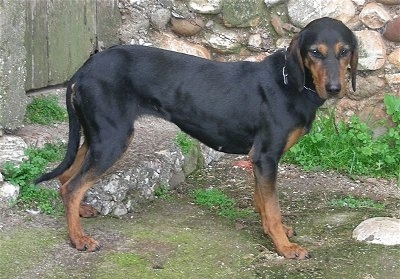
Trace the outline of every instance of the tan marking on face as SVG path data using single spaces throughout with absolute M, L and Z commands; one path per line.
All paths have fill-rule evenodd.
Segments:
M 308 54 L 305 59 L 304 61 L 305 66 L 310 70 L 315 88 L 316 88 L 316 91 L 320 98 L 324 99 L 328 99 L 328 95 L 325 89 L 325 85 L 327 81 L 326 69 L 323 65 L 323 61 L 320 59 L 315 58 Z
M 345 95 L 347 86 L 346 78 L 347 68 L 350 63 L 351 57 L 350 47 L 346 45 L 342 42 L 339 42 L 334 45 L 334 49 L 335 55 L 339 60 L 339 79 L 341 86 L 341 90 L 338 95 L 338 98 L 342 98 Z M 347 49 L 348 50 L 348 54 L 344 56 L 340 54 L 342 51 Z

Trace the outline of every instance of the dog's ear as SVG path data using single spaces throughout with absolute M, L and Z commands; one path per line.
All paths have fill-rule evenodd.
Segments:
M 356 78 L 357 74 L 358 58 L 358 45 L 357 40 L 354 35 L 353 41 L 354 39 L 354 48 L 351 55 L 350 64 L 350 68 L 352 87 L 353 91 L 356 91 Z
M 287 51 L 286 71 L 287 71 L 289 84 L 291 83 L 299 90 L 297 91 L 302 91 L 304 87 L 305 82 L 304 63 L 301 54 L 299 45 L 300 47 L 301 35 L 296 34 L 293 38 Z

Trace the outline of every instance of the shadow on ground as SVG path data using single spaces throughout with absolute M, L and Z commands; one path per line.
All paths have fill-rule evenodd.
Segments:
M 221 217 L 207 209 L 194 205 L 189 191 L 195 188 L 219 188 L 237 201 L 238 208 L 251 209 L 252 175 L 248 172 L 232 165 L 237 158 L 228 156 L 212 166 L 193 175 L 167 199 L 159 199 L 142 207 L 141 211 L 122 218 L 102 217 L 83 220 L 85 230 L 102 242 L 103 246 L 101 252 L 89 253 L 75 251 L 68 245 L 64 217 L 51 217 L 40 215 L 31 215 L 16 210 L 2 211 L 0 215 L 0 278 L 97 278 L 275 278 L 367 279 L 400 278 L 400 248 L 358 243 L 351 239 L 352 230 L 364 219 L 376 216 L 400 217 L 399 209 L 399 189 L 391 182 L 376 179 L 352 180 L 334 173 L 306 173 L 290 166 L 281 167 L 279 182 L 282 209 L 285 221 L 293 226 L 297 233 L 293 240 L 308 248 L 313 253 L 313 258 L 305 261 L 286 260 L 276 255 L 269 239 L 263 235 L 257 215 L 251 212 L 239 219 L 232 220 Z M 340 208 L 332 206 L 329 201 L 350 193 L 355 196 L 369 197 L 386 205 L 384 209 L 362 208 Z

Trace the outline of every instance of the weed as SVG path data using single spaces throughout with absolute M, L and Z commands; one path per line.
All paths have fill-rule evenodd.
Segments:
M 317 118 L 310 133 L 301 139 L 299 143 L 291 148 L 284 156 L 284 161 L 300 165 L 306 170 L 317 169 L 322 170 L 331 169 L 351 175 L 364 175 L 376 177 L 395 178 L 400 179 L 400 139 L 400 98 L 392 96 L 385 96 L 385 102 L 387 113 L 391 116 L 395 125 L 389 128 L 386 134 L 374 139 L 370 128 L 356 117 L 351 117 L 347 123 L 342 120 L 335 124 L 333 115 L 330 113 L 326 114 L 320 113 Z
M 2 167 L 2 171 L 5 180 L 15 185 L 20 185 L 20 193 L 16 202 L 17 205 L 25 209 L 30 208 L 35 208 L 46 214 L 59 214 L 62 210 L 62 206 L 59 201 L 57 191 L 50 189 L 38 187 L 32 184 L 32 180 L 36 178 L 44 172 L 46 165 L 50 162 L 54 162 L 62 159 L 64 151 L 64 146 L 60 144 L 47 144 L 41 149 L 36 149 L 28 148 L 25 152 L 28 158 L 28 159 L 17 165 L 10 163 L 5 163 Z
M 181 131 L 177 133 L 174 140 L 175 142 L 180 148 L 183 154 L 188 154 L 191 148 L 193 147 L 194 143 L 193 139 L 189 136 L 183 132 L 182 133 Z
M 170 190 L 168 185 L 163 184 L 156 187 L 156 188 L 154 192 L 155 197 L 164 200 L 171 200 L 172 198 L 171 193 L 170 195 Z
M 33 100 L 27 107 L 26 116 L 25 114 L 25 119 L 27 123 L 34 123 L 38 124 L 47 125 L 56 122 L 61 122 L 66 121 L 67 117 L 67 113 L 65 109 L 61 107 L 58 103 L 57 97 L 38 97 L 33 99 Z
M 223 192 L 217 189 L 206 189 L 208 190 L 200 189 L 195 189 L 192 194 L 195 204 L 204 206 L 208 208 L 209 210 L 217 212 L 218 215 L 232 219 L 244 217 L 249 215 L 249 211 L 245 210 L 240 210 L 236 208 L 236 202 L 234 199 L 230 198 Z
M 357 198 L 350 195 L 337 199 L 333 199 L 328 203 L 332 206 L 337 207 L 345 207 L 354 209 L 357 208 L 369 208 L 378 209 L 382 209 L 386 206 L 382 203 L 376 202 L 368 198 Z

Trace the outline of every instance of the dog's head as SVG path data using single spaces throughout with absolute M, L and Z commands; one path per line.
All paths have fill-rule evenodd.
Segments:
M 346 74 L 348 65 L 350 65 L 351 71 L 352 89 L 356 91 L 356 76 L 358 60 L 358 45 L 357 40 L 353 32 L 340 21 L 330 18 L 324 17 L 311 22 L 300 32 L 293 38 L 288 49 L 287 60 L 287 72 L 289 81 L 296 85 L 299 91 L 303 90 L 305 86 L 310 87 L 314 87 L 320 98 L 325 99 L 335 96 L 340 98 L 343 97 L 346 91 Z

